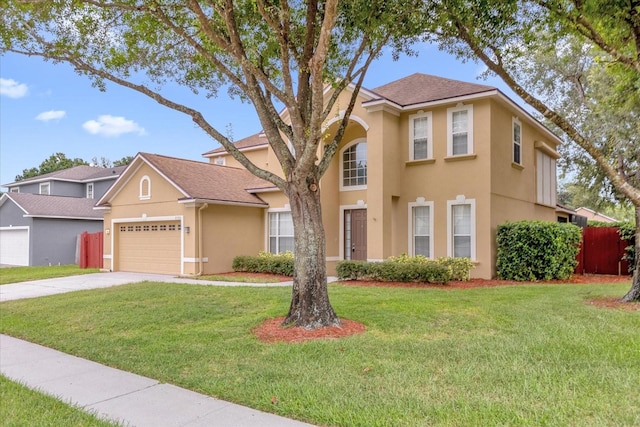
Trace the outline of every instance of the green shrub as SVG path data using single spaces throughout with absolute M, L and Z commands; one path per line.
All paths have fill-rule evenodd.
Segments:
M 580 228 L 571 224 L 541 221 L 519 221 L 498 226 L 497 237 L 497 276 L 502 279 L 523 281 L 534 280 L 566 279 L 570 278 L 577 264 L 577 255 L 582 234 Z
M 232 267 L 234 271 L 260 273 L 267 273 L 283 275 L 292 277 L 294 273 L 294 258 L 293 253 L 287 252 L 280 254 L 272 254 L 268 252 L 261 252 L 256 256 L 236 256 L 233 260 Z
M 452 273 L 451 280 L 456 281 L 466 281 L 470 279 L 470 272 L 474 265 L 470 258 L 465 258 L 443 257 L 436 260 L 439 264 L 450 268 Z
M 423 257 L 409 257 L 403 254 L 397 257 L 391 257 L 387 260 L 383 262 L 345 261 L 339 262 L 336 267 L 336 271 L 339 279 L 347 279 L 356 280 L 360 279 L 380 281 L 413 282 L 435 283 L 446 284 L 452 279 L 452 270 L 451 266 Z

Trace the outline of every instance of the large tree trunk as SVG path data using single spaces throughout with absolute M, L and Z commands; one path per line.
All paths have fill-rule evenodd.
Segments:
M 634 263 L 635 267 L 632 282 L 632 286 L 628 293 L 620 300 L 624 302 L 640 302 L 640 206 L 635 206 L 635 256 Z
M 283 325 L 292 325 L 310 329 L 314 329 L 327 326 L 339 326 L 340 322 L 329 301 L 327 285 L 325 246 L 325 235 L 322 218 L 319 187 L 313 180 L 289 184 L 288 193 L 291 209 L 294 228 L 295 266 L 292 296 L 289 312 L 284 321 Z

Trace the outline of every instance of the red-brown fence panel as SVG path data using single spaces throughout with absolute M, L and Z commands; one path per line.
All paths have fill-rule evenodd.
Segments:
M 80 252 L 80 259 L 79 264 L 80 268 L 103 268 L 103 232 L 92 233 L 84 232 L 81 236 L 80 243 L 81 241 Z
M 623 258 L 625 253 L 625 249 L 628 243 L 620 238 L 617 227 L 585 227 L 583 230 L 583 238 L 580 251 L 578 255 L 578 265 L 575 272 L 579 274 L 603 274 L 624 275 L 628 275 L 628 264 Z

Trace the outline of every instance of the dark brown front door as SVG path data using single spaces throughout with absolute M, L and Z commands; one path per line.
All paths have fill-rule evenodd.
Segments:
M 344 226 L 345 234 L 344 238 L 345 246 L 345 259 L 350 260 L 367 260 L 367 209 L 357 209 L 355 210 L 346 210 L 344 214 Z

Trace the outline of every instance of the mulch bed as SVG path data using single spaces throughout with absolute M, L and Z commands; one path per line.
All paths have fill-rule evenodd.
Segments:
M 446 290 L 466 289 L 486 287 L 511 286 L 530 284 L 543 284 L 556 285 L 561 284 L 618 283 L 626 283 L 631 284 L 631 276 L 595 275 L 575 275 L 571 279 L 561 281 L 557 280 L 534 282 L 520 282 L 501 280 L 472 279 L 468 281 L 460 282 L 455 281 L 445 285 L 397 282 L 377 282 L 373 281 L 349 280 L 338 282 L 344 286 L 422 288 L 434 288 Z M 258 339 L 266 343 L 281 342 L 295 343 L 320 339 L 334 339 L 362 333 L 367 329 L 364 325 L 356 321 L 341 319 L 342 326 L 338 327 L 330 327 L 313 330 L 308 330 L 298 327 L 281 327 L 284 316 L 267 320 L 253 330 Z M 595 298 L 588 300 L 587 304 L 602 308 L 629 311 L 640 311 L 640 303 L 623 303 L 614 297 L 609 298 Z M 249 277 L 277 278 L 281 281 L 291 281 L 291 277 L 266 274 L 237 272 L 224 274 L 231 275 Z

